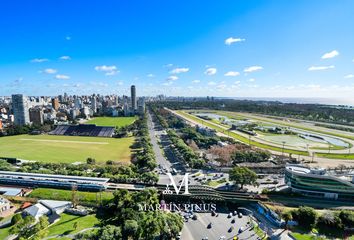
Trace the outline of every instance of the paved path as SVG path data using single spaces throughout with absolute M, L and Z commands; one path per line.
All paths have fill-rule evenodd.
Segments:
M 75 236 L 81 233 L 85 233 L 84 232 L 96 229 L 100 229 L 97 227 L 93 227 L 91 228 L 87 228 L 80 231 L 74 234 L 62 235 L 53 235 L 45 238 L 42 240 L 47 240 L 52 239 L 64 237 L 67 238 L 74 239 Z

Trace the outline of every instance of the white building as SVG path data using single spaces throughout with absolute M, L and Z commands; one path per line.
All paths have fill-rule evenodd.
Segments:
M 5 211 L 10 209 L 10 203 L 7 199 L 3 198 L 0 197 L 0 213 L 4 212 Z

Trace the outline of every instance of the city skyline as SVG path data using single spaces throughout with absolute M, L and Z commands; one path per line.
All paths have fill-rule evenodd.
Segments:
M 4 36 L 0 41 L 0 76 L 3 86 L 0 90 L 0 95 L 9 96 L 14 93 L 22 93 L 28 96 L 39 95 L 56 95 L 66 92 L 70 94 L 123 94 L 129 92 L 130 85 L 134 84 L 139 88 L 141 96 L 154 96 L 160 94 L 172 96 L 195 96 L 281 98 L 319 98 L 342 99 L 341 103 L 354 104 L 351 96 L 354 89 L 354 53 L 351 46 L 354 36 L 349 30 L 353 28 L 353 3 L 349 1 L 338 3 L 330 1 L 299 1 L 295 2 L 257 1 L 251 3 L 247 1 L 226 1 L 215 6 L 209 2 L 192 2 L 187 9 L 179 2 L 159 3 L 153 2 L 130 5 L 109 1 L 103 6 L 88 3 L 84 5 L 63 0 L 60 4 L 44 3 L 25 3 L 26 7 L 15 10 L 16 2 L 3 4 L 0 18 Z M 11 16 L 14 11 L 29 21 L 14 20 Z M 76 17 L 76 11 L 80 11 L 80 19 Z M 174 15 L 165 9 L 173 10 Z

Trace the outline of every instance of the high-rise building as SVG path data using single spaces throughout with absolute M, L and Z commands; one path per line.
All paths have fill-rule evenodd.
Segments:
M 135 111 L 137 108 L 136 93 L 136 89 L 135 85 L 132 85 L 131 88 L 131 106 L 133 111 Z
M 21 94 L 15 94 L 13 95 L 12 96 L 12 106 L 14 117 L 14 121 L 15 125 L 17 125 L 22 126 L 30 123 L 28 105 L 27 98 L 25 97 Z
M 95 113 L 97 112 L 97 100 L 95 96 L 94 95 L 91 99 L 91 108 L 94 114 Z
M 137 105 L 138 105 L 138 112 L 140 115 L 144 115 L 145 111 L 145 99 L 143 98 L 139 98 Z
M 58 110 L 60 105 L 59 106 L 59 102 L 58 98 L 53 98 L 52 101 L 52 106 L 54 110 L 55 108 L 56 112 Z
M 39 108 L 31 108 L 29 112 L 30 120 L 33 124 L 40 125 L 42 125 L 44 121 L 44 116 L 43 111 Z

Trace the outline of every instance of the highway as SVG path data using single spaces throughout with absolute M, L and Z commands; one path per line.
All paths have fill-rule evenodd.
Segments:
M 172 167 L 178 170 L 183 176 L 186 170 L 177 157 L 174 153 L 171 147 L 171 143 L 167 134 L 158 122 L 153 117 L 149 110 L 147 112 L 149 135 L 157 163 L 160 167 L 156 170 L 160 171 L 163 169 L 170 171 Z M 170 183 L 170 180 L 166 174 L 160 172 L 159 180 L 158 184 L 163 184 L 165 185 Z M 182 176 L 176 176 L 178 177 L 182 178 Z

